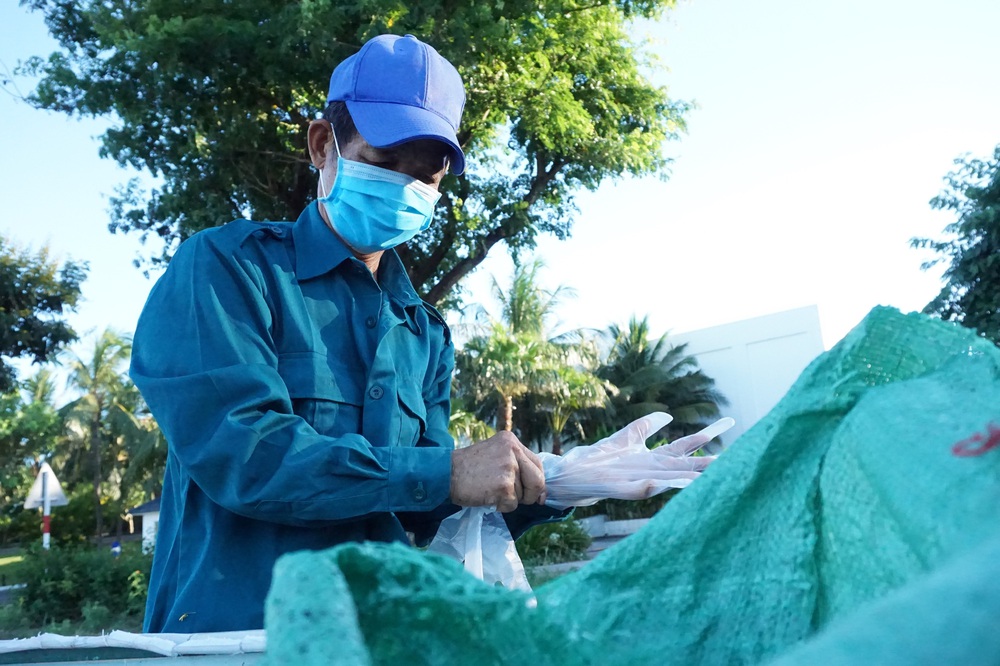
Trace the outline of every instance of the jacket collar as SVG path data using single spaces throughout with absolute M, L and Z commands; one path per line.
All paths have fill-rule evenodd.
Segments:
M 356 260 L 351 251 L 343 242 L 326 224 L 318 208 L 318 203 L 314 201 L 304 209 L 293 226 L 292 232 L 296 256 L 295 260 L 296 276 L 301 281 L 312 279 L 325 274 L 336 268 L 346 261 Z M 422 301 L 414 290 L 400 258 L 394 250 L 387 250 L 382 256 L 379 271 L 379 285 L 404 306 L 409 307 L 420 305 Z

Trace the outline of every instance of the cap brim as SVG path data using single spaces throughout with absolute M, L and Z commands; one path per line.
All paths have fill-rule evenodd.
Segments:
M 377 148 L 386 148 L 409 141 L 421 139 L 432 139 L 446 143 L 452 150 L 450 170 L 457 175 L 464 172 L 465 164 L 464 154 L 459 146 L 454 128 L 443 118 L 432 112 L 410 105 L 380 102 L 368 102 L 344 100 L 359 133 L 371 145 Z

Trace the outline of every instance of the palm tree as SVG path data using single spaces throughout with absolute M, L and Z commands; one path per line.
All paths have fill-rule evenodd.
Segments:
M 122 434 L 121 447 L 124 457 L 125 468 L 121 481 L 123 498 L 127 505 L 135 506 L 158 496 L 162 490 L 162 482 L 166 466 L 167 452 L 167 443 L 157 423 L 143 403 L 129 410 L 122 404 L 112 416 L 111 422 L 112 430 Z
M 608 394 L 615 390 L 613 386 L 590 373 L 569 365 L 558 367 L 553 381 L 538 390 L 538 401 L 546 413 L 552 443 L 551 452 L 556 455 L 562 455 L 563 434 L 571 418 L 576 414 L 586 409 L 599 407 L 605 404 Z
M 545 263 L 537 258 L 527 264 L 516 267 L 509 290 L 505 292 L 494 278 L 493 283 L 493 295 L 500 302 L 502 309 L 502 320 L 511 332 L 528 334 L 540 338 L 544 337 L 548 321 L 555 316 L 555 309 L 563 297 L 573 295 L 572 289 L 562 285 L 551 291 L 544 290 L 538 283 L 538 275 Z
M 550 338 L 546 337 L 547 326 L 560 299 L 571 292 L 563 286 L 549 292 L 538 285 L 538 275 L 544 263 L 538 259 L 516 267 L 509 290 L 502 289 L 497 281 L 493 280 L 493 294 L 501 306 L 501 319 L 489 319 L 485 330 L 470 339 L 457 355 L 455 389 L 458 396 L 493 412 L 497 430 L 513 430 L 515 401 L 530 394 L 546 392 L 552 394 L 566 393 L 569 389 L 557 390 L 561 376 L 568 376 L 565 366 L 576 337 L 573 333 Z
M 671 346 L 666 335 L 650 340 L 648 317 L 640 318 L 632 317 L 626 329 L 611 324 L 603 335 L 610 345 L 604 359 L 597 371 L 597 375 L 617 387 L 617 393 L 609 396 L 607 410 L 588 412 L 587 421 L 590 436 L 595 439 L 610 434 L 638 418 L 655 411 L 666 411 L 675 418 L 662 435 L 670 439 L 694 433 L 719 417 L 719 407 L 729 403 L 715 388 L 715 382 L 700 370 L 696 359 L 686 353 L 686 344 Z
M 26 399 L 21 406 L 19 416 L 19 424 L 24 443 L 29 444 L 30 454 L 35 460 L 34 466 L 36 473 L 42 461 L 50 457 L 60 442 L 62 422 L 54 405 L 54 399 L 56 387 L 54 375 L 49 368 L 43 367 L 23 382 L 23 394 Z
M 97 540 L 100 545 L 103 533 L 103 520 L 101 508 L 102 457 L 109 457 L 113 465 L 117 466 L 120 459 L 122 445 L 121 436 L 109 431 L 108 424 L 112 417 L 127 409 L 129 382 L 124 373 L 124 367 L 130 357 L 131 343 L 128 337 L 110 330 L 105 330 L 96 341 L 91 356 L 86 360 L 75 354 L 70 354 L 68 365 L 70 372 L 69 382 L 71 387 L 82 395 L 61 410 L 81 443 L 89 449 L 95 507 L 95 526 Z
M 513 401 L 546 380 L 545 376 L 554 372 L 556 351 L 551 344 L 528 333 L 514 333 L 501 323 L 497 322 L 492 325 L 489 335 L 474 338 L 466 344 L 456 360 L 458 370 L 457 385 L 464 388 L 475 403 L 493 403 L 495 410 L 495 422 L 497 430 L 513 430 Z
M 496 433 L 495 429 L 478 417 L 474 410 L 474 406 L 470 407 L 465 404 L 465 399 L 461 396 L 453 396 L 452 407 L 449 422 L 449 432 L 454 437 L 457 447 L 462 447 L 487 439 Z

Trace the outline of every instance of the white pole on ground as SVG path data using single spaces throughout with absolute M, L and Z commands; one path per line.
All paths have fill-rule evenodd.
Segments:
M 52 506 L 66 506 L 68 502 L 57 477 L 47 462 L 42 462 L 39 471 L 24 503 L 24 509 L 30 509 L 43 508 L 43 549 L 49 549 L 50 539 L 50 515 Z
M 48 471 L 42 471 L 42 486 L 43 508 L 43 549 L 48 550 L 50 547 L 50 517 L 51 503 L 48 491 Z

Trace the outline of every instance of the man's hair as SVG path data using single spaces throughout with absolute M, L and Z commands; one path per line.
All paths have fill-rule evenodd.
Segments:
M 358 131 L 344 101 L 331 101 L 323 112 L 322 117 L 330 123 L 336 135 L 337 141 L 341 147 L 355 139 L 358 135 Z

